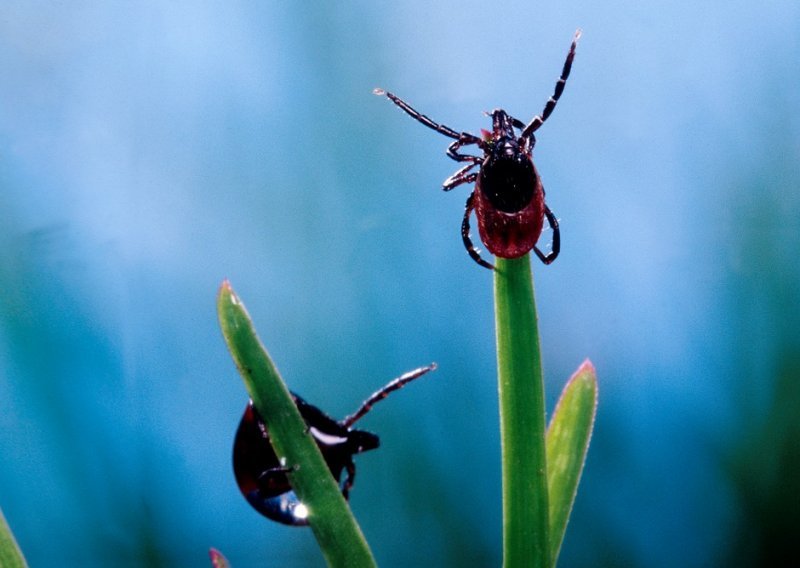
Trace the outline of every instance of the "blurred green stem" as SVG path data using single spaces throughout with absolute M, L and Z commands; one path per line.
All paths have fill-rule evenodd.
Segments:
M 533 294 L 533 286 L 529 255 L 516 259 L 496 258 L 495 282 L 495 305 L 502 455 L 504 565 L 507 568 L 528 567 L 548 568 L 550 563 L 547 474 L 545 444 L 545 403 L 536 309 Z
M 26 568 L 27 564 L 3 515 L 2 510 L 0 510 L 0 567 L 5 568 Z

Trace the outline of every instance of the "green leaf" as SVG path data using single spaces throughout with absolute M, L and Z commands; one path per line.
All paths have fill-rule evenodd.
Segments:
M 531 567 L 548 568 L 550 564 L 548 493 L 545 442 L 545 403 L 537 318 L 529 255 L 516 259 L 496 258 L 495 282 L 495 305 L 502 454 L 504 567 L 508 568 Z
M 2 510 L 0 510 L 0 567 L 5 568 L 26 568 L 27 564 L 3 515 Z
M 224 337 L 252 400 L 267 426 L 276 455 L 285 460 L 286 465 L 295 469 L 288 477 L 296 494 L 309 511 L 308 520 L 328 565 L 335 567 L 374 567 L 375 562 L 367 543 L 324 459 L 291 397 L 290 393 L 256 334 L 250 318 L 243 304 L 227 281 L 222 284 L 217 301 L 218 314 Z
M 549 425 L 546 438 L 546 456 L 548 467 L 548 479 L 550 519 L 550 549 L 553 566 L 557 560 L 577 491 L 578 485 L 585 461 L 596 413 L 597 401 L 597 383 L 595 369 L 588 359 L 579 368 L 565 386 Z

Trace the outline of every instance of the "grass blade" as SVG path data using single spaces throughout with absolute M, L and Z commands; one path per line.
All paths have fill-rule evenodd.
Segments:
M 211 560 L 212 568 L 231 568 L 229 563 L 223 554 L 217 550 L 212 547 L 209 551 L 210 558 Z
M 546 456 L 548 467 L 548 478 L 550 521 L 550 548 L 553 565 L 555 565 L 564 537 L 570 513 L 572 509 L 590 440 L 597 408 L 597 383 L 595 370 L 591 362 L 586 360 L 570 379 L 563 390 L 547 431 L 546 440 Z
M 544 391 L 536 311 L 529 255 L 516 259 L 496 258 L 495 282 L 495 302 L 502 455 L 504 567 L 515 568 L 520 566 L 545 568 L 550 566 L 548 494 L 545 443 L 545 420 Z
M 246 385 L 249 394 L 267 426 L 273 447 L 279 457 L 285 457 L 287 465 L 296 466 L 296 470 L 289 475 L 291 484 L 298 497 L 308 508 L 310 525 L 329 567 L 375 567 L 375 561 L 363 535 L 322 456 L 277 370 L 256 334 L 250 318 L 243 304 L 226 280 L 220 289 L 217 305 L 219 319 L 226 342 Z
M 27 568 L 27 564 L 5 519 L 0 509 L 0 567 L 5 568 Z

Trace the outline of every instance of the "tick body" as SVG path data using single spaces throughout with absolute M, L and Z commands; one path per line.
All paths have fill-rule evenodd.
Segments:
M 549 117 L 562 93 L 570 72 L 580 34 L 579 29 L 575 34 L 554 93 L 547 102 L 542 112 L 526 124 L 500 109 L 492 110 L 492 131 L 483 130 L 481 137 L 465 132 L 458 132 L 423 115 L 397 96 L 378 88 L 374 94 L 384 95 L 413 118 L 432 129 L 453 139 L 446 153 L 450 158 L 466 164 L 443 182 L 443 189 L 447 192 L 460 185 L 474 183 L 474 188 L 467 200 L 462 225 L 462 240 L 469 255 L 482 266 L 493 270 L 493 265 L 483 259 L 470 239 L 470 217 L 474 209 L 481 239 L 490 253 L 503 258 L 518 258 L 533 250 L 543 263 L 551 264 L 560 253 L 560 231 L 556 217 L 545 203 L 545 192 L 539 175 L 533 163 L 534 133 Z M 544 226 L 545 217 L 553 232 L 551 251 L 545 254 L 536 246 Z M 482 157 L 459 153 L 460 147 L 474 145 L 483 152 Z
M 279 459 L 271 445 L 268 428 L 251 401 L 247 405 L 237 431 L 233 451 L 233 468 L 238 487 L 251 506 L 269 519 L 288 525 L 303 526 L 308 524 L 307 518 L 309 513 L 292 489 L 290 479 L 293 468 Z M 353 424 L 369 412 L 374 404 L 410 382 L 435 369 L 436 365 L 432 364 L 411 371 L 395 379 L 364 401 L 357 411 L 344 419 L 337 421 L 292 392 L 292 397 L 308 429 L 308 434 L 312 435 L 346 500 L 353 485 L 356 471 L 353 456 L 379 447 L 379 437 L 373 433 L 352 428 Z

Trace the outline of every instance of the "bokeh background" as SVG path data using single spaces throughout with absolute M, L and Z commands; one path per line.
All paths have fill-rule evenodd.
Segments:
M 589 356 L 600 374 L 600 406 L 592 446 L 562 554 L 563 566 L 797 566 L 800 529 L 800 107 L 800 5 L 795 0 L 670 2 L 355 2 L 337 5 L 267 2 L 7 2 L 0 11 L 0 504 L 32 566 L 205 566 L 210 545 L 221 549 L 235 566 L 323 565 L 311 532 L 274 525 L 250 509 L 235 487 L 230 464 L 231 442 L 247 397 L 217 329 L 214 298 L 222 278 L 231 278 L 290 387 L 339 418 L 375 389 L 403 371 L 436 360 L 441 370 L 387 400 L 362 425 L 382 435 L 382 450 L 360 456 L 352 505 L 382 566 L 498 566 L 501 561 L 500 475 L 491 275 L 467 258 L 458 233 L 467 187 L 445 195 L 439 185 L 458 166 L 443 155 L 448 142 L 370 93 L 375 86 L 391 89 L 437 120 L 473 133 L 489 124 L 481 112 L 500 106 L 526 121 L 541 109 L 552 90 L 576 27 L 584 29 L 572 75 L 557 110 L 539 133 L 535 160 L 562 228 L 563 254 L 549 268 L 534 262 L 549 407 L 574 369 Z

